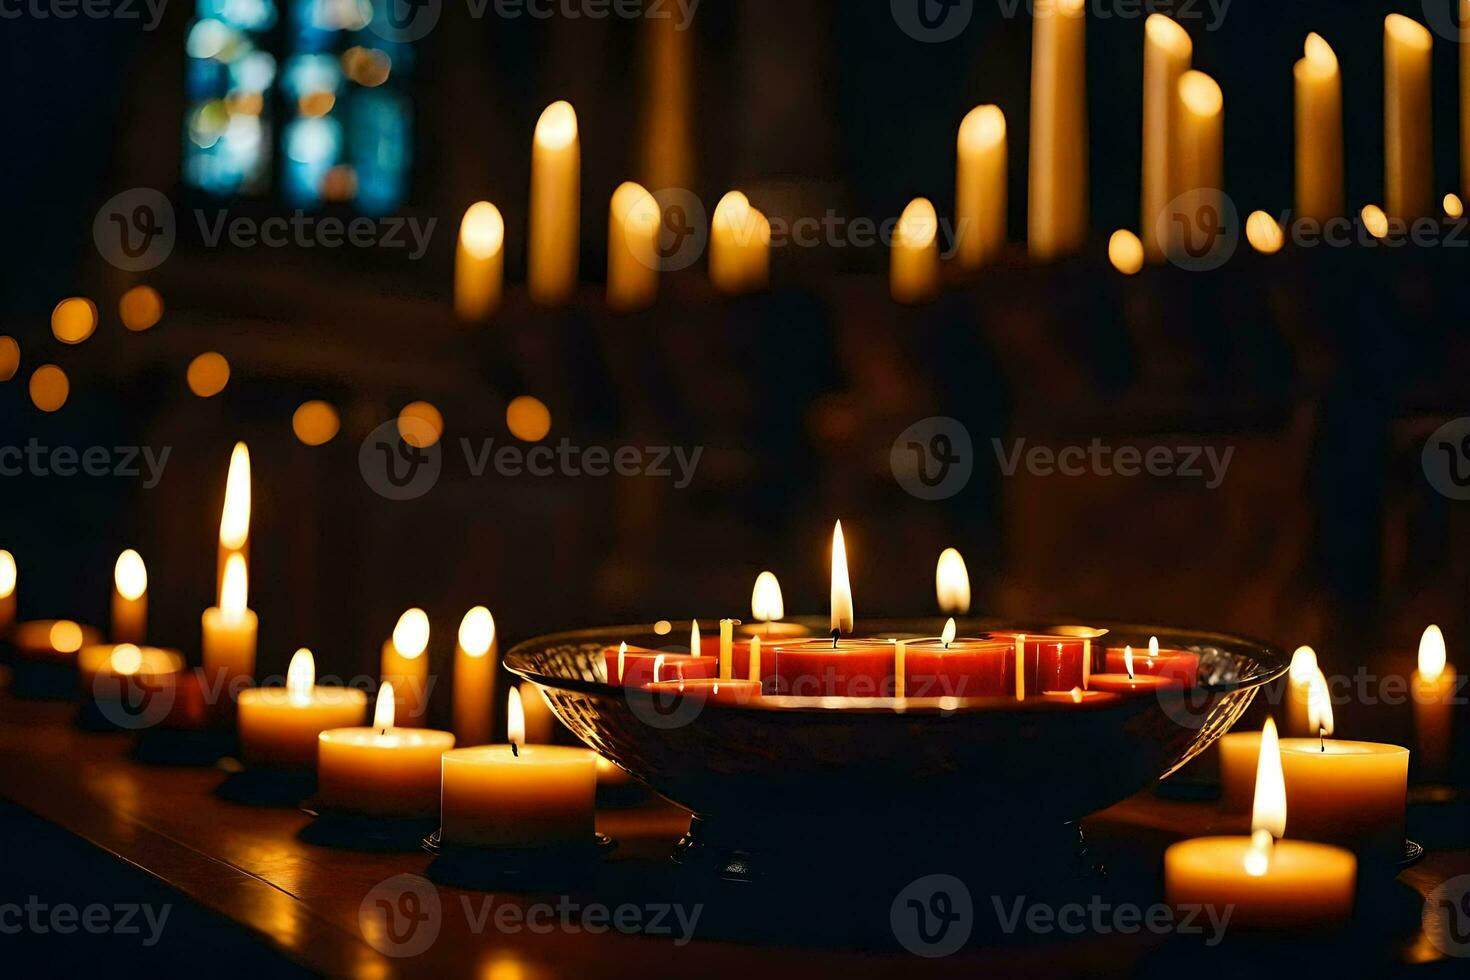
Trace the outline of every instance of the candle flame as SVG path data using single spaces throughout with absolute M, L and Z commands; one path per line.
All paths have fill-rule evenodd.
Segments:
M 0 550 L 0 598 L 5 598 L 11 595 L 15 590 L 17 582 L 17 568 L 12 554 L 7 550 Z
M 502 249 L 504 240 L 504 220 L 498 208 L 488 201 L 477 201 L 466 210 L 460 229 L 460 243 L 471 256 L 481 259 L 491 258 Z
M 623 682 L 627 645 L 625 641 L 620 643 L 617 662 L 617 681 L 620 685 Z
M 385 681 L 380 687 L 375 706 L 373 727 L 381 731 L 385 731 L 394 727 L 395 717 L 395 693 L 393 684 Z
M 1388 37 L 1404 45 L 1427 51 L 1432 48 L 1433 38 L 1431 32 L 1422 24 L 1402 14 L 1395 13 L 1387 16 L 1385 20 L 1385 32 Z
M 1274 848 L 1274 839 L 1268 831 L 1260 830 L 1252 833 L 1251 842 L 1243 862 L 1246 873 L 1253 877 L 1262 877 L 1268 873 Z
M 75 653 L 82 647 L 84 636 L 79 624 L 71 621 L 63 620 L 52 624 L 48 634 L 48 639 L 51 646 L 55 651 L 63 653 Z
M 1456 221 L 1463 217 L 1465 212 L 1464 203 L 1462 199 L 1456 194 L 1451 192 L 1446 194 L 1442 201 L 1443 210 L 1448 218 Z
M 525 725 L 524 712 L 521 695 L 518 687 L 512 686 L 508 693 L 507 722 L 507 740 L 513 746 L 518 747 L 525 743 Z
M 483 606 L 476 606 L 469 610 L 462 619 L 458 633 L 458 643 L 467 655 L 473 658 L 479 658 L 486 655 L 495 640 L 495 623 L 489 610 Z
M 116 590 L 126 600 L 136 600 L 145 593 L 147 586 L 147 576 L 145 564 L 138 552 L 132 549 L 127 549 L 120 554 L 115 564 L 114 577 Z
M 286 677 L 286 686 L 291 702 L 302 704 L 310 700 L 315 681 L 315 666 L 313 653 L 308 648 L 300 648 L 295 653 L 289 665 Z
M 571 104 L 565 101 L 558 101 L 549 105 L 542 113 L 535 128 L 534 141 L 538 146 L 549 149 L 558 149 L 568 146 L 578 138 L 578 123 L 575 111 Z
M 665 660 L 665 657 L 662 653 L 655 656 L 652 671 L 652 678 L 655 683 L 661 681 L 661 675 Z
M 946 548 L 939 557 L 936 569 L 936 592 L 940 612 L 964 614 L 969 612 L 971 600 L 971 587 L 966 565 L 960 553 L 955 548 Z
M 114 648 L 109 658 L 110 669 L 115 673 L 122 676 L 132 676 L 140 670 L 142 665 L 142 657 L 141 650 L 134 644 L 121 644 Z
M 1264 211 L 1257 210 L 1247 218 L 1246 229 L 1247 240 L 1256 251 L 1265 255 L 1272 255 L 1281 251 L 1285 243 L 1284 232 L 1274 217 Z
M 691 656 L 698 657 L 701 655 L 701 639 L 698 621 L 694 619 L 691 624 L 690 648 Z
M 632 232 L 645 235 L 659 227 L 662 219 L 661 209 L 656 199 L 646 188 L 635 182 L 628 181 L 619 185 L 613 193 L 610 202 L 610 209 L 612 213 L 622 218 L 625 225 L 625 233 Z
M 955 638 L 957 630 L 955 619 L 951 618 L 947 620 L 942 632 L 941 640 L 945 648 L 948 648 Z
M 1124 661 L 1125 669 L 1130 679 L 1134 679 L 1134 660 L 1131 645 L 1125 645 L 1124 652 Z
M 1334 720 L 1330 692 L 1326 679 L 1319 668 L 1315 673 L 1308 691 L 1307 712 L 1310 727 L 1324 736 L 1334 734 Z
M 1129 276 L 1134 275 L 1142 270 L 1145 260 L 1145 253 L 1142 243 L 1137 234 L 1127 229 L 1119 229 L 1113 233 L 1109 241 L 1108 253 L 1111 264 L 1121 273 Z
M 1154 660 L 1158 658 L 1159 654 L 1160 646 L 1157 636 L 1151 636 L 1148 645 L 1148 656 L 1150 660 Z
M 1317 669 L 1317 660 L 1315 652 L 1310 646 L 1300 646 L 1293 654 L 1288 673 L 1290 683 L 1308 688 Z
M 220 607 L 223 618 L 232 623 L 242 620 L 248 607 L 248 574 L 244 556 L 237 552 L 229 555 L 226 562 L 220 593 Z
M 1388 234 L 1389 226 L 1387 215 L 1381 207 L 1375 204 L 1368 204 L 1361 211 L 1361 219 L 1366 229 L 1376 238 L 1382 239 Z
M 894 244 L 915 248 L 926 248 L 935 241 L 938 231 L 938 221 L 937 214 L 931 202 L 923 197 L 912 200 L 905 208 L 898 222 L 893 235 Z
M 249 537 L 251 509 L 251 473 L 249 451 L 244 441 L 235 445 L 230 461 L 219 532 L 219 542 L 222 548 L 233 551 L 243 548 Z
M 758 575 L 753 589 L 751 602 L 753 618 L 757 621 L 764 622 L 778 621 L 784 618 L 784 601 L 779 582 L 771 571 L 763 571 Z
M 834 526 L 831 558 L 830 621 L 832 630 L 849 633 L 854 629 L 854 608 L 848 570 L 845 543 L 840 520 Z
M 1184 106 L 1197 116 L 1210 117 L 1220 114 L 1223 109 L 1223 93 L 1217 82 L 1210 76 L 1198 70 L 1190 70 L 1181 76 L 1178 87 L 1179 95 Z
M 1287 816 L 1284 778 L 1278 734 L 1274 720 L 1268 716 L 1262 730 L 1260 750 L 1258 761 L 1251 825 L 1253 832 L 1265 831 L 1277 838 L 1284 836 Z
M 1338 59 L 1333 48 L 1322 36 L 1314 32 L 1307 35 L 1304 46 L 1305 61 L 1308 67 L 1314 74 L 1323 75 L 1332 74 L 1338 71 Z
M 1447 663 L 1446 643 L 1442 632 L 1437 625 L 1429 625 L 1421 637 L 1418 652 L 1418 668 L 1421 679 L 1430 682 L 1438 680 L 1443 673 Z
M 963 154 L 972 154 L 981 152 L 1004 141 L 1006 134 L 1006 120 L 1003 112 L 997 105 L 982 105 L 974 108 L 963 118 L 958 134 L 958 151 Z
M 1082 689 L 1078 687 L 1073 687 L 1069 693 L 1074 703 L 1081 703 L 1084 697 Z
M 429 639 L 430 627 L 426 613 L 421 609 L 415 607 L 407 610 L 401 615 L 393 631 L 392 644 L 401 657 L 411 660 L 416 659 L 425 652 Z

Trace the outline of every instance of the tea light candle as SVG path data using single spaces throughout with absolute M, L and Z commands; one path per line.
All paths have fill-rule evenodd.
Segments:
M 137 644 L 142 642 L 146 633 L 147 603 L 147 578 L 146 567 L 139 553 L 131 548 L 121 553 L 115 565 L 111 608 L 112 614 L 112 637 L 115 642 Z
M 720 292 L 730 296 L 763 289 L 769 277 L 770 226 L 761 212 L 751 206 L 747 196 L 738 191 L 729 191 L 717 204 L 711 222 L 709 248 L 709 274 L 712 284 Z
M 446 751 L 442 758 L 441 838 L 444 843 L 461 846 L 524 849 L 591 843 L 594 832 L 594 809 L 597 779 L 596 756 L 590 749 L 526 744 L 519 690 L 509 691 L 507 730 L 508 744 Z
M 609 683 L 630 687 L 640 687 L 656 679 L 702 678 L 715 676 L 718 668 L 717 659 L 712 657 L 684 655 L 628 646 L 625 642 L 617 648 L 604 648 L 604 666 Z M 659 667 L 658 676 L 653 676 L 656 663 Z
M 811 631 L 801 624 L 781 622 L 785 615 L 783 594 L 778 580 L 773 572 L 762 571 L 757 577 L 753 590 L 751 603 L 753 623 L 738 627 L 737 632 L 745 636 L 759 635 L 767 642 L 776 639 L 811 636 Z
M 1181 76 L 1189 69 L 1192 58 L 1192 40 L 1177 22 L 1164 14 L 1149 15 L 1145 23 L 1143 104 L 1142 205 L 1140 237 L 1149 261 L 1163 260 L 1167 239 L 1161 239 L 1159 234 L 1165 209 L 1178 193 L 1174 155 L 1178 110 L 1178 86 Z
M 609 232 L 606 294 L 609 307 L 616 312 L 630 312 L 650 307 L 657 297 L 659 262 L 658 245 L 662 218 L 657 199 L 638 183 L 624 182 L 613 192 L 609 208 Z
M 491 703 L 495 678 L 497 638 L 493 617 L 486 607 L 478 606 L 468 611 L 463 618 L 458 631 L 453 678 L 453 727 L 459 746 L 487 745 L 491 737 Z
M 1199 662 L 1198 654 L 1181 650 L 1161 650 L 1157 637 L 1150 637 L 1147 653 L 1134 653 L 1131 673 L 1143 675 L 1153 675 L 1173 678 L 1185 686 L 1193 686 L 1197 678 Z M 1130 673 L 1125 661 L 1125 649 L 1109 648 L 1105 654 L 1105 670 L 1110 673 Z
M 544 305 L 560 305 L 570 298 L 576 286 L 580 246 L 580 145 L 576 113 L 568 102 L 558 100 L 544 110 L 536 126 L 533 142 L 530 201 L 530 236 L 528 248 L 528 286 L 532 301 Z
M 456 255 L 454 287 L 454 304 L 457 317 L 467 323 L 483 322 L 489 318 L 500 305 L 503 293 L 504 261 L 504 220 L 499 210 L 489 201 L 478 201 L 468 208 L 462 220 Z
M 18 655 L 28 659 L 47 661 L 69 661 L 85 646 L 101 644 L 101 634 L 96 629 L 67 620 L 38 620 L 19 623 L 13 628 L 12 641 Z
M 372 728 L 342 728 L 323 731 L 318 737 L 318 799 L 324 810 L 387 818 L 428 818 L 438 811 L 442 755 L 455 746 L 452 733 L 423 729 L 393 728 L 395 697 L 391 683 L 385 683 L 379 691 Z
M 228 559 L 232 555 L 239 555 L 248 562 L 250 522 L 252 503 L 251 466 L 248 448 L 244 442 L 238 442 L 231 453 L 218 537 L 217 566 L 217 603 L 222 604 Z
M 1031 125 L 1028 242 L 1031 257 L 1045 262 L 1078 249 L 1086 242 L 1088 206 L 1085 35 L 1085 0 L 1049 0 L 1035 6 L 1033 23 Z
M 895 648 L 895 675 L 903 678 L 901 697 L 996 697 L 1014 692 L 1015 645 L 1013 640 L 1003 638 L 991 639 L 956 638 L 956 622 L 949 618 L 938 640 L 899 641 Z M 901 671 L 897 663 L 901 645 L 903 665 Z
M 228 556 L 219 606 L 206 609 L 202 617 L 202 636 L 203 664 L 207 677 L 223 691 L 242 684 L 249 687 L 254 675 L 258 622 L 256 614 L 248 608 L 248 576 L 244 557 L 237 551 Z
M 1433 36 L 1425 26 L 1401 14 L 1389 14 L 1384 22 L 1384 87 L 1385 209 L 1389 217 L 1411 220 L 1432 214 L 1434 206 L 1431 101 L 1431 61 Z
M 1135 660 L 1131 646 L 1125 646 L 1122 661 L 1123 673 L 1096 673 L 1090 677 L 1089 689 L 1126 695 L 1156 694 L 1168 690 L 1182 690 L 1185 685 L 1178 677 L 1141 673 L 1136 670 Z
M 8 550 L 0 549 L 0 639 L 7 635 L 15 622 L 17 605 L 16 601 L 17 567 L 13 556 Z
M 981 268 L 1003 251 L 1007 237 L 1008 178 L 1007 159 L 1007 130 L 1004 112 L 996 105 L 982 105 L 973 109 L 965 116 L 958 131 L 957 146 L 955 233 L 958 237 L 957 260 L 961 268 L 971 271 Z
M 295 653 L 288 668 L 285 688 L 263 687 L 242 691 L 238 700 L 238 729 L 244 762 L 252 766 L 292 769 L 311 769 L 317 762 L 319 736 L 323 731 L 361 725 L 366 709 L 366 693 L 353 688 L 316 686 L 314 658 L 310 650 L 303 648 Z
M 1414 705 L 1415 737 L 1419 769 L 1428 778 L 1443 778 L 1449 775 L 1453 725 L 1453 702 L 1458 683 L 1455 669 L 1448 665 L 1445 638 L 1437 625 L 1430 625 L 1422 634 L 1418 652 L 1418 668 L 1412 676 L 1412 693 Z
M 117 696 L 122 691 L 116 682 L 126 679 L 135 679 L 143 686 L 156 686 L 169 676 L 178 674 L 185 669 L 184 656 L 177 651 L 153 647 L 141 647 L 129 643 L 85 646 L 78 653 L 78 670 L 81 690 L 84 696 L 107 695 Z M 100 691 L 99 684 L 109 689 Z
M 383 644 L 380 654 L 380 672 L 383 682 L 391 685 L 397 699 L 395 714 L 401 727 L 416 727 L 424 724 L 427 711 L 429 666 L 426 653 L 430 635 L 430 627 L 426 612 L 416 607 L 407 610 L 400 616 L 389 640 Z
M 1303 57 L 1294 66 L 1295 98 L 1295 194 L 1297 215 L 1321 222 L 1344 214 L 1344 168 L 1341 75 L 1338 59 L 1329 43 L 1315 32 L 1306 38 Z
M 743 705 L 762 695 L 762 685 L 759 681 L 739 679 L 701 678 L 697 679 L 663 681 L 647 684 L 644 689 L 652 694 L 664 697 L 680 698 L 685 697 L 694 698 L 702 702 Z
M 910 305 L 930 302 L 939 293 L 939 270 L 938 219 L 933 205 L 926 198 L 917 198 L 906 206 L 893 232 L 890 257 L 890 283 L 892 298 L 897 302 Z

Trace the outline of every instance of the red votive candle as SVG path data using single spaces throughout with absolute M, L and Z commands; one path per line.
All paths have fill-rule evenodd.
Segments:
M 947 646 L 939 638 L 906 642 L 904 665 L 904 696 L 912 698 L 1014 696 L 1015 646 L 1012 640 L 957 638 Z
M 1003 639 L 1012 644 L 1013 654 L 1016 637 L 1024 637 L 1025 692 L 1027 696 L 1053 691 L 1065 692 L 1084 685 L 1082 663 L 1084 644 L 1083 638 L 1020 633 L 1003 631 L 989 634 L 992 638 Z M 1014 694 L 1014 668 L 1011 669 L 1011 687 Z
M 1115 693 L 1121 695 L 1140 695 L 1155 694 L 1165 690 L 1183 690 L 1184 682 L 1175 677 L 1159 675 L 1116 673 L 1094 674 L 1090 680 L 1089 690 Z
M 644 689 L 659 697 L 687 697 L 724 704 L 744 704 L 762 696 L 761 684 L 757 681 L 710 678 L 664 681 L 644 685 Z
M 1161 648 L 1156 655 L 1150 655 L 1149 648 L 1132 650 L 1134 676 L 1160 676 L 1172 678 L 1188 688 L 1194 686 L 1198 674 L 1199 656 L 1192 652 Z M 1112 674 L 1127 674 L 1124 648 L 1108 648 L 1105 657 L 1105 672 Z
M 773 689 L 776 694 L 806 697 L 891 697 L 894 690 L 894 646 L 891 641 L 875 639 L 840 639 L 834 647 L 832 639 L 812 639 L 803 641 L 776 643 L 762 647 L 762 674 L 772 678 Z
M 629 647 L 622 657 L 621 686 L 642 687 L 654 681 L 654 668 L 660 657 L 658 681 L 716 677 L 718 673 L 718 657 L 665 652 Z M 619 685 L 619 649 L 615 647 L 604 648 L 604 654 L 608 683 Z

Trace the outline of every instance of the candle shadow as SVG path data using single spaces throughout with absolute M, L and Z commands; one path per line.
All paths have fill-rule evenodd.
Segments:
M 435 856 L 425 873 L 429 880 L 439 885 L 484 891 L 553 892 L 586 887 L 605 857 L 617 847 L 617 841 L 600 832 L 584 846 L 561 847 L 532 850 L 457 847 L 441 845 L 437 831 L 422 840 L 422 847 Z
M 229 774 L 215 790 L 215 795 L 226 801 L 250 806 L 273 807 L 297 807 L 316 791 L 315 773 L 305 773 L 262 770 L 243 770 Z
M 437 824 L 437 820 L 396 820 L 319 812 L 309 802 L 300 808 L 314 818 L 298 832 L 297 838 L 305 843 L 333 849 L 375 853 L 409 853 L 421 851 L 424 836 L 433 831 Z
M 131 756 L 139 762 L 150 765 L 185 767 L 215 767 L 223 757 L 228 756 L 235 749 L 233 733 L 219 731 L 152 728 L 140 731 Z

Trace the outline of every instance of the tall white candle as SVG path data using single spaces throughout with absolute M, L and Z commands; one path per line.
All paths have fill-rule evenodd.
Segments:
M 1080 249 L 1085 241 L 1088 224 L 1088 175 L 1085 36 L 1085 0 L 1037 0 L 1034 6 L 1028 240 L 1030 256 L 1043 262 Z
M 543 111 L 535 130 L 532 157 L 528 286 L 532 301 L 545 305 L 560 305 L 570 299 L 577 282 L 580 242 L 580 148 L 577 117 L 572 106 L 563 100 L 552 104 Z

